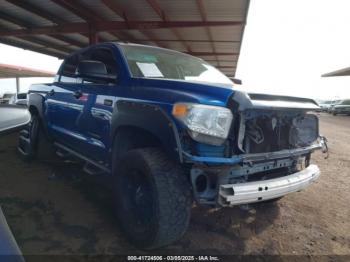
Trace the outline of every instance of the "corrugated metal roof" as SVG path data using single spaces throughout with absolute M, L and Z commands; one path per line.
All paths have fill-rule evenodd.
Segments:
M 84 19 L 81 18 L 70 11 L 51 1 L 45 0 L 46 1 L 40 0 L 32 0 L 28 1 L 25 2 L 28 2 L 33 6 L 37 8 L 39 7 L 42 8 L 47 11 L 48 14 L 53 14 L 58 17 L 60 17 L 63 21 L 68 22 L 84 22 Z M 91 1 L 86 1 L 89 2 Z
M 133 20 L 154 21 L 159 21 L 161 20 L 158 15 L 154 12 L 153 8 L 148 4 L 146 0 L 120 0 L 116 1 L 110 1 L 116 3 L 115 5 L 120 11 L 125 13 L 125 14 L 129 20 Z M 163 1 L 159 1 L 160 3 Z
M 53 24 L 52 21 L 45 19 L 44 18 L 32 13 L 33 12 L 28 11 L 13 4 L 9 1 L 6 1 L 2 0 L 0 3 L 1 9 L 0 7 L 1 12 L 2 12 L 14 17 L 18 17 L 23 20 L 26 21 L 30 21 L 29 24 L 39 25 L 44 26 L 48 26 Z
M 5 64 L 0 64 L 0 78 L 5 78 L 24 77 L 51 77 L 55 75 L 55 73 L 46 71 L 29 68 Z
M 60 0 L 26 0 L 0 0 L 0 42 L 63 58 L 68 54 L 89 44 L 89 38 L 92 42 L 97 38 L 93 35 L 95 31 L 99 41 L 114 41 L 118 40 L 159 46 L 193 54 L 207 60 L 231 77 L 235 74 L 249 3 L 249 0 L 115 0 L 78 0 L 74 1 Z M 194 27 L 193 21 L 200 23 Z M 111 23 L 118 23 L 119 28 L 115 28 L 116 24 Z M 218 25 L 224 21 L 226 25 Z M 152 24 L 145 24 L 144 22 L 152 22 Z M 215 26 L 209 23 L 216 23 Z M 176 22 L 176 25 L 170 23 Z

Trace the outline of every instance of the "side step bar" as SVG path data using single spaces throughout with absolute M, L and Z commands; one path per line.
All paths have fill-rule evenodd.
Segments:
M 90 175 L 100 175 L 106 172 L 103 171 L 99 168 L 89 162 L 86 162 L 83 169 L 84 171 L 85 172 Z
M 73 155 L 87 162 L 84 168 L 85 171 L 90 174 L 95 174 L 110 173 L 110 171 L 107 167 L 100 164 L 95 161 L 90 159 L 71 149 L 63 145 L 56 142 L 53 145 L 67 152 L 68 153 Z

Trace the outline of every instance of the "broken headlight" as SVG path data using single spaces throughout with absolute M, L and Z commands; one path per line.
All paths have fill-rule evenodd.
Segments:
M 302 117 L 294 118 L 290 132 L 289 143 L 296 147 L 303 147 L 311 145 L 312 143 L 316 141 L 319 136 L 318 123 L 318 118 L 314 115 L 309 114 Z
M 231 112 L 229 109 L 222 107 L 197 104 L 185 103 L 174 104 L 173 111 L 173 115 L 183 123 L 184 123 L 189 130 L 189 133 L 192 138 L 197 141 L 200 142 L 213 145 L 220 145 L 224 142 L 228 135 L 233 117 Z

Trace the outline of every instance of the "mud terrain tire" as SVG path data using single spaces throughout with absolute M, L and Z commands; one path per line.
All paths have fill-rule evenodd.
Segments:
M 45 161 L 52 159 L 54 152 L 51 144 L 46 135 L 42 126 L 41 120 L 39 116 L 35 114 L 32 114 L 30 122 L 25 126 L 23 130 L 20 131 L 19 137 L 18 144 L 17 148 L 21 158 L 25 161 L 30 161 L 34 159 L 37 159 Z
M 145 249 L 153 249 L 167 245 L 179 239 L 185 232 L 189 224 L 192 202 L 192 196 L 189 181 L 180 167 L 170 161 L 162 151 L 156 148 L 146 148 L 144 149 L 136 149 L 128 151 L 118 162 L 114 172 L 115 203 L 118 219 L 123 232 L 129 241 L 138 248 Z

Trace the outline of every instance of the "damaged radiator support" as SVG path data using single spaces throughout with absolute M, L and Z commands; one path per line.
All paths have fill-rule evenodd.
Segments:
M 262 110 L 256 111 L 252 110 L 248 110 L 240 113 L 240 123 L 237 142 L 238 142 L 238 149 L 244 153 L 256 153 L 273 152 L 282 150 L 299 148 L 309 146 L 316 141 L 319 135 L 318 132 L 318 120 L 316 116 L 311 114 L 307 114 L 302 111 L 277 111 L 269 110 L 264 111 Z M 234 154 L 238 152 L 233 152 Z
M 309 112 L 317 107 L 314 101 L 308 99 L 263 95 L 249 95 L 236 91 L 228 107 L 232 109 L 233 119 L 227 141 L 222 147 L 223 157 L 208 157 L 200 154 L 195 156 L 187 155 L 187 159 L 196 159 L 197 163 L 191 168 L 190 174 L 195 198 L 198 203 L 211 205 L 228 206 L 258 202 L 280 197 L 303 189 L 320 175 L 319 169 L 310 162 L 311 153 L 318 149 L 327 152 L 327 140 L 319 135 L 318 122 L 317 116 Z

